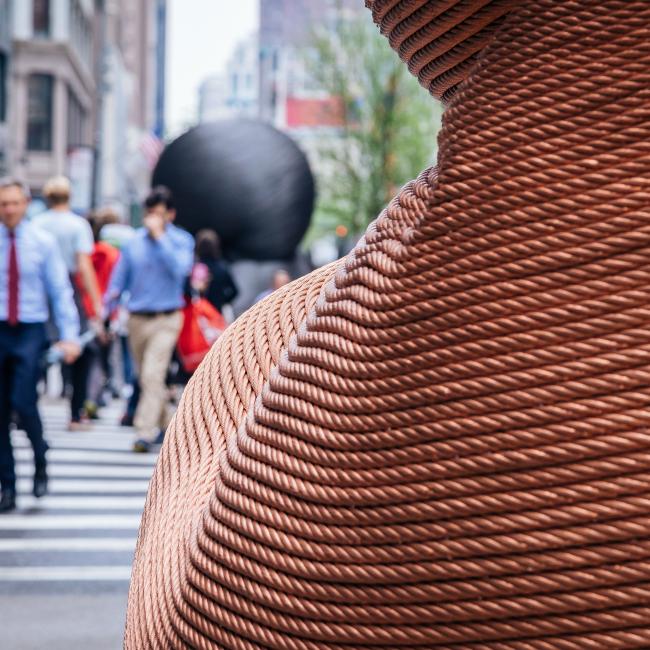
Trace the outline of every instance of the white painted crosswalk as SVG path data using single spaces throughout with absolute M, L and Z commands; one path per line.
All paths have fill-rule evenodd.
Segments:
M 135 547 L 136 538 L 36 538 L 32 539 L 0 539 L 0 552 L 5 551 L 125 551 L 132 552 Z
M 148 484 L 148 480 L 121 480 L 117 481 L 97 480 L 74 480 L 58 479 L 56 478 L 50 481 L 50 493 L 54 494 L 59 493 L 132 493 L 143 494 L 143 503 Z M 26 478 L 17 480 L 17 488 L 19 493 L 29 494 L 32 486 L 32 482 L 31 478 Z
M 61 496 L 53 495 L 48 495 L 40 499 L 27 495 L 20 501 L 24 510 L 30 510 L 35 508 L 49 510 L 79 510 L 99 512 L 107 510 L 116 511 L 141 512 L 144 500 L 142 496 L 126 496 L 121 494 L 116 496 L 88 496 L 66 495 Z
M 147 454 L 134 454 L 130 451 L 126 452 L 113 452 L 104 450 L 74 449 L 68 449 L 54 448 L 48 454 L 48 460 L 52 463 L 80 463 L 84 464 L 90 462 L 102 465 L 109 464 L 146 467 L 149 472 L 151 467 L 155 462 L 155 456 Z M 31 451 L 24 448 L 15 450 L 14 455 L 17 462 L 25 462 L 31 464 L 33 457 Z
M 42 566 L 0 567 L 0 581 L 28 581 L 32 582 L 55 581 L 129 581 L 131 573 L 131 566 L 85 566 Z
M 61 464 L 63 463 L 51 462 L 48 472 L 49 476 L 53 478 L 64 477 L 113 478 L 138 479 L 149 479 L 153 468 L 132 466 L 127 467 L 117 466 L 88 465 L 80 462 L 71 464 Z M 16 468 L 17 477 L 25 477 L 33 475 L 33 465 L 25 463 L 17 463 Z
M 34 515 L 22 514 L 4 514 L 0 523 L 1 530 L 6 531 L 17 530 L 21 531 L 36 530 L 130 530 L 136 533 L 140 520 L 140 515 L 89 515 L 85 514 L 77 515 L 46 515 L 42 514 Z
M 33 469 L 31 448 L 24 434 L 18 430 L 12 433 L 17 468 L 18 510 L 0 516 L 0 589 L 11 589 L 11 584 L 37 585 L 42 583 L 73 584 L 94 581 L 127 584 L 130 577 L 131 565 L 136 539 L 149 481 L 155 465 L 156 454 L 134 454 L 131 450 L 133 431 L 117 426 L 120 410 L 119 404 L 103 411 L 101 420 L 87 432 L 67 432 L 67 408 L 65 403 L 48 402 L 43 404 L 41 409 L 51 450 L 48 454 L 50 485 L 49 494 L 39 500 L 31 496 Z

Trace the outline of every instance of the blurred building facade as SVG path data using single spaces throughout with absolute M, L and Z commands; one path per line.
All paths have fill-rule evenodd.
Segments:
M 202 123 L 216 121 L 232 117 L 231 110 L 229 104 L 229 86 L 227 73 L 213 74 L 206 78 L 200 85 L 198 91 L 198 122 Z
M 0 0 L 0 173 L 20 176 L 26 180 L 37 198 L 46 179 L 55 174 L 68 174 L 73 182 L 74 207 L 83 212 L 95 205 L 110 203 L 126 214 L 132 201 L 138 201 L 149 183 L 149 172 L 162 145 L 159 139 L 164 129 L 164 57 L 166 0 Z
M 355 0 L 260 0 L 259 75 L 259 117 L 291 136 L 306 153 L 314 170 L 319 174 L 328 163 L 322 156 L 322 145 L 326 140 L 331 147 L 336 140 L 342 124 L 343 110 L 339 98 L 332 95 L 316 83 L 308 71 L 307 60 L 310 54 L 310 44 L 318 32 L 336 29 L 338 21 L 361 14 L 364 10 L 363 4 Z
M 11 45 L 11 30 L 10 4 L 9 0 L 0 0 L 0 177 L 8 172 L 8 168 L 7 151 L 8 147 L 7 140 L 7 120 L 8 74 Z
M 305 52 L 317 29 L 331 29 L 342 16 L 360 13 L 364 6 L 356 0 L 260 0 L 259 57 L 259 117 L 285 131 L 303 127 L 333 126 L 336 122 L 336 98 L 330 97 L 314 84 L 305 68 Z
M 253 34 L 237 44 L 226 65 L 226 72 L 213 75 L 205 79 L 199 88 L 198 117 L 200 123 L 235 117 L 254 118 L 258 116 L 259 110 L 258 94 L 259 94 L 258 38 L 257 34 Z
M 163 108 L 160 95 L 164 93 L 164 76 L 166 0 L 107 0 L 107 14 L 111 27 L 107 44 L 118 49 L 125 67 L 132 79 L 129 106 L 129 123 L 143 129 L 149 129 L 162 136 L 164 128 Z
M 151 172 L 163 147 L 162 140 L 164 132 L 164 97 L 166 25 L 166 0 L 107 0 L 105 5 L 101 92 L 102 102 L 100 156 L 97 188 L 98 202 L 103 205 L 110 205 L 125 216 L 133 216 L 149 186 Z
M 306 69 L 305 54 L 316 29 L 332 28 L 341 17 L 361 13 L 363 9 L 358 0 L 259 0 L 259 32 L 239 43 L 234 50 L 223 71 L 206 78 L 199 88 L 198 99 L 198 122 L 204 122 L 233 117 L 253 117 L 268 122 L 302 140 L 308 139 L 311 131 L 339 126 L 340 111 L 337 98 L 331 96 L 315 84 Z
M 4 146 L 6 171 L 24 177 L 37 195 L 47 177 L 67 171 L 69 155 L 92 149 L 96 90 L 94 50 L 96 4 L 93 0 L 13 0 L 5 4 L 9 42 L 6 108 L 6 136 Z M 84 192 L 88 198 L 92 173 L 92 155 L 78 156 L 76 162 L 80 183 L 85 180 Z

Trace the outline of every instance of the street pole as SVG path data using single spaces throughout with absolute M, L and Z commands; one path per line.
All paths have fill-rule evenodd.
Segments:
M 103 122 L 103 110 L 105 83 L 106 39 L 107 28 L 105 0 L 96 0 L 95 5 L 98 16 L 98 38 L 97 55 L 95 63 L 96 105 L 93 145 L 93 159 L 91 201 L 91 209 L 96 209 L 101 196 L 101 166 Z

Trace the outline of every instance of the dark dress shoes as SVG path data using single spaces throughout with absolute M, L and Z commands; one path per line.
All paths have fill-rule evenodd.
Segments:
M 38 498 L 43 497 L 47 493 L 48 489 L 48 479 L 47 474 L 45 468 L 40 468 L 36 470 L 34 477 L 33 490 L 33 495 Z
M 16 508 L 16 493 L 15 489 L 4 489 L 0 497 L 0 513 L 4 513 L 12 511 Z

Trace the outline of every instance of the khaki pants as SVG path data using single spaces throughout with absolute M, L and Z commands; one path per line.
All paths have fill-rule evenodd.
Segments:
M 129 342 L 134 358 L 141 392 L 134 420 L 138 438 L 151 442 L 157 435 L 158 429 L 165 430 L 171 418 L 172 413 L 168 403 L 168 393 L 165 381 L 168 368 L 182 325 L 182 312 L 178 311 L 171 314 L 153 316 L 131 315 L 129 321 Z

